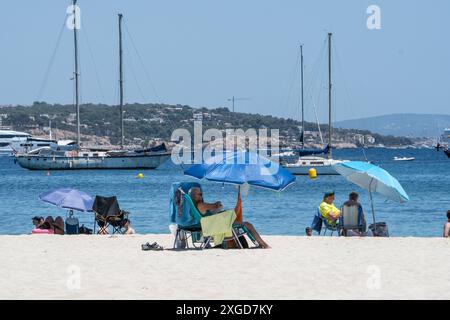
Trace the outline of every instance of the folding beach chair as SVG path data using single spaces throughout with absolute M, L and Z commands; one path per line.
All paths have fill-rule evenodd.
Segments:
M 93 206 L 93 210 L 95 217 L 94 232 L 95 234 L 95 224 L 98 224 L 100 228 L 99 233 L 103 230 L 107 230 L 110 225 L 113 229 L 113 234 L 117 233 L 124 234 L 123 227 L 123 223 L 125 219 L 128 219 L 129 212 L 121 210 L 118 203 L 116 196 L 110 197 L 96 196 Z
M 196 217 L 195 213 L 191 213 L 190 207 L 185 205 L 184 196 L 191 188 L 196 187 L 201 189 L 201 184 L 194 182 L 185 182 L 181 183 L 177 182 L 172 184 L 170 192 L 170 222 L 177 225 L 176 233 L 174 243 L 174 248 L 189 248 L 189 240 L 190 238 L 194 248 L 199 248 L 206 247 L 205 240 L 201 234 L 200 217 Z
M 177 223 L 177 228 L 174 243 L 174 249 L 176 246 L 177 242 L 184 243 L 188 249 L 189 247 L 189 240 L 190 238 L 194 248 L 201 249 L 207 248 L 210 244 L 212 240 L 212 237 L 203 237 L 200 221 L 203 217 L 194 204 L 188 193 L 189 189 L 196 187 L 201 188 L 200 184 L 196 183 L 173 183 L 171 191 L 171 223 Z M 233 239 L 240 249 L 244 248 L 238 238 L 248 231 L 243 225 L 237 224 L 232 226 L 232 238 L 224 238 L 224 243 Z
M 189 207 L 191 215 L 197 220 L 199 221 L 204 217 L 198 210 L 190 197 L 187 193 L 184 193 L 183 195 L 185 203 Z M 232 236 L 224 239 L 222 243 L 227 243 L 228 241 L 233 240 L 240 249 L 244 249 L 240 241 L 239 240 L 236 230 L 237 227 L 233 225 L 231 228 Z M 205 240 L 203 244 L 200 248 L 203 249 L 207 247 L 210 243 L 212 241 L 213 241 L 212 237 L 205 237 Z M 201 231 L 201 226 L 200 229 Z
M 365 227 L 363 221 L 363 211 L 361 205 L 354 205 L 350 206 L 344 205 L 341 209 L 341 216 L 339 222 L 338 228 L 339 228 L 343 235 L 347 235 L 347 231 L 352 230 L 356 230 L 359 232 L 364 232 Z
M 322 227 L 323 232 L 323 236 L 325 236 L 327 231 L 331 231 L 331 236 L 333 236 L 333 232 L 337 232 L 338 236 L 340 235 L 338 222 L 333 223 L 335 224 L 330 224 L 327 219 L 322 216 L 320 212 L 320 207 L 318 207 L 317 211 L 317 215 L 322 221 L 323 226 Z

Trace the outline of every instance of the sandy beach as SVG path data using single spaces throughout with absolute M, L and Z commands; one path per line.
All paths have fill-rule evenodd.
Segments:
M 22 236 L 0 236 L 0 299 L 450 299 L 450 257 L 447 253 L 450 248 L 450 243 L 447 239 L 433 238 L 352 238 L 264 236 L 273 248 L 269 250 L 257 249 L 235 250 L 210 249 L 202 251 L 191 250 L 185 251 L 142 251 L 140 245 L 146 242 L 157 242 L 167 248 L 171 248 L 173 236 L 169 235 L 103 236 L 67 236 L 26 235 Z

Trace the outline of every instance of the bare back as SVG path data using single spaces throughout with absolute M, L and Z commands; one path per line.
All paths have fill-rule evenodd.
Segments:
M 443 235 L 445 237 L 450 237 L 450 221 L 448 222 L 446 222 L 444 226 L 444 230 Z

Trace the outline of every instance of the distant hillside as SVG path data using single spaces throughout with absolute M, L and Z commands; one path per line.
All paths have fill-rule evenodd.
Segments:
M 358 119 L 348 120 L 336 122 L 333 126 L 347 129 L 351 128 L 355 129 L 366 130 L 380 134 L 385 135 L 412 137 L 425 137 L 434 138 L 441 134 L 444 128 L 450 128 L 450 115 L 417 114 L 390 114 L 392 115 L 387 115 Z
M 161 139 L 166 141 L 170 140 L 172 132 L 178 128 L 184 128 L 192 132 L 194 120 L 202 120 L 203 131 L 213 127 L 222 130 L 239 128 L 245 130 L 250 128 L 259 129 L 263 128 L 280 130 L 280 145 L 299 146 L 300 122 L 294 120 L 256 114 L 232 113 L 226 108 L 209 109 L 203 108 L 194 108 L 184 105 L 148 104 L 126 104 L 124 110 L 125 142 L 131 145 L 136 144 L 144 146 Z M 38 135 L 48 134 L 50 121 L 53 135 L 60 139 L 74 139 L 76 130 L 76 116 L 73 105 L 48 104 L 44 102 L 37 102 L 30 106 L 0 107 L 0 114 L 3 126 L 9 126 L 18 131 L 26 131 Z M 119 125 L 120 114 L 117 106 L 111 106 L 100 104 L 84 104 L 80 108 L 82 142 L 117 144 L 120 138 Z M 413 143 L 411 139 L 400 137 L 378 135 L 366 130 L 344 129 L 336 129 L 333 133 L 333 144 L 337 147 L 356 147 L 363 143 L 367 146 L 407 146 Z M 305 123 L 305 142 L 308 146 L 321 145 L 317 125 L 313 123 Z M 327 141 L 328 125 L 320 125 L 324 140 Z

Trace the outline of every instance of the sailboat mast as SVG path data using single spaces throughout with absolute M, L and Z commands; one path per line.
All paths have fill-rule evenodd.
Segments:
M 75 71 L 74 69 L 75 87 L 75 102 L 77 121 L 77 145 L 80 146 L 80 114 L 79 97 L 80 99 L 79 92 L 79 69 L 78 48 L 77 25 L 77 0 L 73 0 L 73 19 L 74 41 L 75 61 L 74 65 Z
M 124 147 L 124 123 L 123 116 L 124 92 L 124 88 L 123 83 L 124 85 L 123 76 L 123 58 L 122 37 L 122 22 L 123 16 L 124 15 L 120 14 L 118 15 L 119 19 L 119 59 L 120 61 L 119 65 L 120 81 L 119 79 L 120 87 L 120 127 L 121 141 L 120 139 L 121 149 L 125 148 Z
M 304 119 L 304 87 L 303 68 L 304 70 L 303 63 L 303 45 L 300 45 L 301 63 L 301 98 L 302 116 L 302 134 L 301 138 L 302 148 L 304 148 L 304 136 L 305 132 Z
M 332 33 L 328 33 L 328 53 L 329 83 L 329 134 L 329 145 L 328 158 L 331 159 L 332 157 L 332 88 L 331 57 L 331 45 Z

